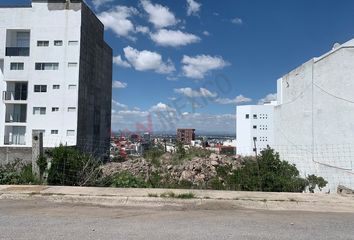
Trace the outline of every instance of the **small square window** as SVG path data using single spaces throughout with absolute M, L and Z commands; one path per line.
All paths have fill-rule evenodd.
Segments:
M 68 65 L 68 67 L 77 67 L 77 63 L 75 62 L 69 62 Z
M 16 63 L 11 63 L 10 66 L 10 70 L 24 70 L 24 63 L 14 62 Z
M 47 92 L 47 86 L 45 85 L 34 85 L 34 92 Z
M 49 45 L 49 41 L 37 41 L 37 46 L 40 47 L 48 47 Z
M 61 40 L 55 40 L 54 42 L 54 46 L 62 46 L 63 45 L 63 41 Z
M 257 119 L 257 114 L 253 114 L 253 119 Z
M 245 117 L 247 119 L 249 119 L 249 114 L 246 114 Z
M 257 125 L 253 125 L 253 129 L 257 129 Z
M 53 89 L 60 89 L 60 85 L 53 85 Z
M 70 40 L 72 41 L 68 41 L 68 45 L 71 46 L 78 45 L 78 41 Z
M 67 130 L 67 136 L 75 136 L 75 130 Z
M 52 112 L 58 112 L 59 111 L 59 107 L 52 107 Z
M 56 135 L 58 134 L 58 130 L 51 130 L 51 134 Z
M 75 112 L 76 111 L 76 107 L 68 107 L 68 112 Z
M 71 90 L 75 90 L 76 89 L 76 85 L 68 85 L 68 89 Z
M 46 113 L 46 108 L 44 107 L 33 107 L 33 114 L 36 115 L 45 115 Z

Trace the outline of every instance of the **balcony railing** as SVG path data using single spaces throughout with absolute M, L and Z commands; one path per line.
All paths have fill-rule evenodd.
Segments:
M 29 56 L 30 50 L 30 48 L 28 47 L 7 47 L 6 50 L 6 56 Z
M 3 91 L 3 94 L 2 99 L 5 101 L 23 101 L 27 100 L 27 91 Z
M 4 145 L 26 145 L 25 140 L 25 136 L 21 136 L 17 139 L 13 139 L 11 140 L 10 141 L 9 136 L 5 136 L 4 141 Z
M 26 123 L 26 115 L 18 114 L 11 114 L 5 118 L 5 122 L 8 123 Z

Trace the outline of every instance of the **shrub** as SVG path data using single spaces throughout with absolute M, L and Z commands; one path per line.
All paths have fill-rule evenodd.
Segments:
M 123 171 L 116 174 L 112 177 L 111 187 L 126 188 L 144 188 L 148 187 L 148 184 L 141 178 L 133 176 L 130 172 L 124 171 Z
M 81 186 L 88 185 L 94 185 L 100 174 L 99 167 L 101 163 L 97 160 L 90 156 L 82 153 L 75 148 L 69 147 L 60 146 L 53 149 L 49 154 L 52 159 L 51 163 L 51 167 L 48 173 L 48 184 L 55 185 Z
M 21 165 L 21 160 L 17 160 L 13 162 L 2 166 L 0 166 L 0 184 L 39 184 L 40 182 L 32 173 L 32 166 L 31 164 Z

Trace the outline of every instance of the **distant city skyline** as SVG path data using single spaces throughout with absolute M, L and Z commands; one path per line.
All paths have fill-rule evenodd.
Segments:
M 276 80 L 299 65 L 330 50 L 335 42 L 342 43 L 354 37 L 354 14 L 354 1 L 344 0 L 340 4 L 333 0 L 268 1 L 246 0 L 239 1 L 185 0 L 174 1 L 160 0 L 86 0 L 92 9 L 106 26 L 105 39 L 114 50 L 112 131 L 124 130 L 139 131 L 143 128 L 153 131 L 174 132 L 176 128 L 195 128 L 196 132 L 235 133 L 236 105 L 245 104 L 255 104 L 267 100 L 273 100 L 276 92 Z M 18 4 L 29 3 L 29 0 L 2 0 L 0 4 Z

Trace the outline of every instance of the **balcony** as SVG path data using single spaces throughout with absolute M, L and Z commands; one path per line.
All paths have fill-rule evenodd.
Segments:
M 28 47 L 6 47 L 6 51 L 5 55 L 8 56 L 29 56 L 30 52 L 30 48 Z
M 5 101 L 26 101 L 27 99 L 27 91 L 3 91 L 3 94 L 2 99 Z
M 10 126 L 6 126 L 5 128 L 4 145 L 25 145 L 26 143 L 25 144 L 26 127 Z
M 6 108 L 5 121 L 7 123 L 26 123 L 27 113 L 27 105 L 25 104 L 6 104 Z

